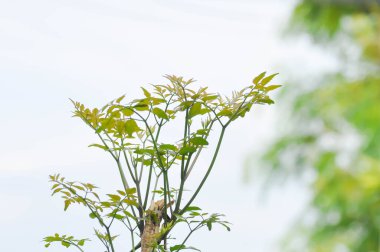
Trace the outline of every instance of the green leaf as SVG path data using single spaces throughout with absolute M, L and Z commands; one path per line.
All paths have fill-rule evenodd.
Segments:
M 124 209 L 123 213 L 130 218 L 134 220 L 137 220 L 136 217 L 135 217 L 129 212 L 125 210 Z
M 227 109 L 224 109 L 222 110 L 218 113 L 216 114 L 219 116 L 229 116 L 233 115 L 233 112 L 231 110 Z
M 92 144 L 87 147 L 95 147 L 100 148 L 106 151 L 109 149 L 105 146 L 98 144 Z
M 120 111 L 122 112 L 124 116 L 130 116 L 135 112 L 131 109 L 129 108 L 125 108 Z
M 136 122 L 137 121 L 130 119 L 132 120 L 127 120 L 125 123 L 125 130 L 129 137 L 132 137 L 132 134 L 141 130 L 138 126 Z
M 102 201 L 101 204 L 103 207 L 111 207 L 111 203 L 106 201 Z
M 260 85 L 264 86 L 265 85 L 271 81 L 277 74 L 278 76 L 278 73 L 274 74 L 273 74 L 269 76 L 264 78 L 260 83 Z
M 54 190 L 52 194 L 53 195 L 57 193 L 62 190 L 64 189 L 62 188 L 58 188 Z
M 177 149 L 178 148 L 174 145 L 170 144 L 162 144 L 159 146 L 159 150 L 160 149 L 164 151 L 170 150 L 172 151 L 176 151 Z
M 181 148 L 179 152 L 180 155 L 187 155 L 191 153 L 194 153 L 196 151 L 196 147 L 192 146 L 185 146 Z
M 66 211 L 71 203 L 71 200 L 68 200 L 68 199 L 64 201 L 64 211 Z
M 141 111 L 145 111 L 149 109 L 149 106 L 148 105 L 143 103 L 138 103 L 140 104 L 137 104 L 133 106 L 136 110 Z
M 195 145 L 208 145 L 207 139 L 206 141 L 204 138 L 200 137 L 194 137 L 190 139 L 190 142 Z
M 283 85 L 271 85 L 269 86 L 264 88 L 264 90 L 268 92 L 269 91 L 274 90 L 282 86 Z
M 163 99 L 151 97 L 150 99 L 151 99 L 153 105 L 157 105 L 165 102 L 165 99 Z
M 207 135 L 209 131 L 208 129 L 200 129 L 196 131 L 196 134 L 201 135 Z
M 178 251 L 182 249 L 185 249 L 187 247 L 185 245 L 181 244 L 179 245 L 177 245 L 170 247 L 170 251 L 172 252 L 173 251 Z
M 151 95 L 145 88 L 141 87 L 141 88 L 143 91 L 144 95 L 148 98 L 152 97 L 151 96 Z
M 200 251 L 200 250 L 194 247 L 186 247 L 185 245 L 181 244 L 177 245 L 175 245 L 171 247 L 170 246 L 170 250 L 171 252 L 176 251 L 178 251 L 186 249 L 189 250 L 193 250 Z
M 120 103 L 125 97 L 125 95 L 122 96 L 116 99 L 116 103 Z
M 167 120 L 169 120 L 169 118 L 167 114 L 161 109 L 157 107 L 155 107 L 152 112 L 154 113 L 152 114 L 154 114 L 160 118 Z
M 82 191 L 85 191 L 84 187 L 76 185 L 73 185 L 73 187 L 78 189 Z
M 61 244 L 67 248 L 71 246 L 71 244 L 70 243 L 66 241 L 62 241 Z
M 79 240 L 78 243 L 79 246 L 83 246 L 85 242 L 85 239 L 81 239 L 83 240 Z
M 125 199 L 122 201 L 129 205 L 132 205 L 138 207 L 139 206 L 137 202 L 135 200 Z
M 124 196 L 126 195 L 125 191 L 119 190 L 116 191 L 121 195 Z
M 124 216 L 117 214 L 110 214 L 110 217 L 114 217 L 116 219 L 120 220 L 124 219 Z
M 147 154 L 152 156 L 153 154 L 154 156 L 155 151 L 152 149 L 145 149 L 147 148 L 143 149 L 138 148 L 136 149 L 135 149 L 134 153 L 142 155 L 143 154 Z
M 266 72 L 262 72 L 262 73 L 253 79 L 253 83 L 257 85 L 261 79 L 265 76 Z
M 195 116 L 200 114 L 201 112 L 201 103 L 194 103 L 193 106 L 192 105 L 189 111 L 189 118 L 191 118 Z
M 184 110 L 190 107 L 193 103 L 192 101 L 185 101 L 181 103 L 180 106 Z
M 210 232 L 212 229 L 212 222 L 210 221 L 207 222 L 207 227 Z
M 189 206 L 184 210 L 185 212 L 190 211 L 199 211 L 202 209 L 196 206 Z
M 112 194 L 107 194 L 107 196 L 109 196 L 111 200 L 115 202 L 119 202 L 121 199 L 122 198 L 118 195 Z
M 260 99 L 259 98 L 258 102 L 263 103 L 270 104 L 274 104 L 274 101 L 272 100 L 268 97 Z
M 136 188 L 128 188 L 127 190 L 126 188 L 126 192 L 129 196 L 131 194 L 135 194 L 136 192 Z
M 220 96 L 218 95 L 208 95 L 210 96 L 206 96 L 201 98 L 203 102 L 204 101 L 205 102 L 214 100 L 218 98 Z
M 226 231 L 231 231 L 231 228 L 227 225 L 223 223 L 219 223 L 222 225 L 228 230 Z

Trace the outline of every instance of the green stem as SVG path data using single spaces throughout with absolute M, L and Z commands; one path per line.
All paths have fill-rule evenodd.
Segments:
M 179 189 L 177 200 L 175 208 L 174 213 L 177 213 L 180 207 L 180 204 L 182 200 L 183 190 L 186 179 L 186 175 L 185 177 L 186 171 L 190 162 L 191 156 L 192 158 L 192 153 L 190 153 L 188 157 L 188 158 L 184 171 L 183 175 L 181 174 L 180 188 Z
M 197 152 L 195 157 L 191 164 L 189 169 L 186 169 L 189 167 L 186 167 L 185 172 L 185 181 L 186 181 L 192 170 L 195 165 L 196 162 L 200 154 L 203 149 L 203 146 L 201 146 Z M 212 127 L 215 121 L 215 120 L 216 119 L 212 120 L 208 129 L 208 131 L 206 136 L 207 137 L 203 138 L 207 140 L 208 137 Z
M 221 134 L 220 134 L 218 143 L 211 162 L 207 171 L 201 182 L 195 192 L 192 196 L 189 201 L 185 206 L 179 213 L 179 214 L 183 214 L 185 209 L 189 206 L 191 205 L 191 204 L 197 196 L 199 192 L 203 186 L 209 175 L 210 174 L 216 160 L 223 138 L 225 131 L 226 127 L 222 127 Z
M 145 210 L 147 206 L 147 202 L 148 200 L 150 187 L 151 183 L 151 179 L 153 170 L 153 156 L 151 160 L 151 166 L 150 164 L 148 179 L 146 193 L 143 205 L 143 209 Z
M 109 241 L 109 243 L 111 247 L 111 251 L 114 252 L 115 252 L 115 250 L 113 244 L 112 237 L 110 231 L 108 227 L 106 227 L 106 230 Z

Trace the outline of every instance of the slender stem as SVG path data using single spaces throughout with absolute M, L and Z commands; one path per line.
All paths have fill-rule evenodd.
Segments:
M 210 174 L 216 160 L 223 138 L 225 131 L 226 128 L 224 127 L 223 126 L 220 134 L 218 143 L 211 162 L 207 171 L 201 182 L 193 195 L 185 206 L 179 213 L 179 214 L 183 214 L 184 211 L 194 200 L 203 186 L 209 175 Z
M 143 209 L 146 209 L 147 205 L 148 198 L 149 196 L 149 192 L 151 183 L 151 179 L 153 170 L 153 156 L 152 156 L 150 168 L 149 167 L 149 172 L 147 186 L 145 197 L 143 205 Z
M 65 242 L 67 242 L 79 249 L 81 252 L 83 252 L 85 251 L 81 249 L 80 246 L 79 246 L 73 242 L 68 240 L 65 240 Z
M 156 176 L 156 180 L 155 184 L 154 191 L 157 189 L 159 177 L 161 176 L 162 172 L 162 171 L 157 175 Z M 153 192 L 151 202 L 154 202 L 154 198 L 155 194 Z
M 131 176 L 134 183 L 136 184 L 136 178 L 133 174 L 131 166 L 131 164 L 130 164 L 125 150 L 123 150 L 123 154 L 125 161 L 126 162 L 129 173 Z
M 114 252 L 115 252 L 115 250 L 113 244 L 112 237 L 110 231 L 111 230 L 107 227 L 106 226 L 106 230 L 109 241 L 109 243 L 111 247 L 111 251 Z
M 125 176 L 123 169 L 119 160 L 116 161 L 118 168 L 119 172 L 121 177 L 124 189 L 126 190 L 130 188 Z
M 167 202 L 168 195 L 167 195 L 169 188 L 167 188 L 167 182 L 168 178 L 167 174 L 167 170 L 163 170 L 163 174 L 164 190 L 164 213 L 162 214 L 166 215 L 168 200 Z M 164 226 L 166 226 L 167 221 L 165 217 L 164 220 Z M 165 235 L 165 239 L 166 241 L 166 237 Z M 170 195 L 170 192 L 169 193 Z
M 117 163 L 119 170 L 123 183 L 123 185 L 126 192 L 129 188 L 129 186 L 125 178 L 124 172 L 122 168 L 119 160 L 117 160 Z M 132 213 L 137 219 L 137 216 L 133 207 L 130 209 L 132 209 Z M 138 208 L 139 212 L 141 211 Z M 130 198 L 129 195 L 128 198 Z
M 173 201 L 172 200 L 172 198 L 170 194 L 170 189 L 168 175 L 166 172 L 166 185 L 167 191 L 169 202 Z M 172 204 L 169 205 L 171 206 L 169 206 L 171 214 L 173 214 Z M 165 218 L 165 220 L 165 225 L 167 222 Z
M 133 231 L 134 232 L 131 225 L 129 218 L 127 218 L 127 221 L 130 227 L 131 238 L 132 242 L 132 252 L 135 252 L 135 244 L 134 239 L 134 235 Z
M 181 244 L 182 245 L 184 245 L 189 238 L 193 233 L 193 232 L 197 230 L 200 225 L 201 227 L 201 224 L 198 224 L 197 227 L 196 226 L 193 230 L 192 228 L 191 230 L 187 236 L 186 237 Z M 178 251 L 182 248 L 177 249 L 179 250 L 175 250 Z
M 190 153 L 188 157 L 187 161 L 183 174 L 181 172 L 181 177 L 180 186 L 179 190 L 176 204 L 174 212 L 177 213 L 180 207 L 180 204 L 182 200 L 182 198 L 184 186 L 186 179 L 185 175 L 192 156 L 192 153 Z
M 186 172 L 185 179 L 186 181 L 191 172 L 200 154 L 203 149 L 203 146 L 201 146 L 196 154 L 196 155 L 194 159 L 191 164 L 189 169 L 186 168 Z M 211 129 L 215 121 L 215 120 L 216 119 L 212 120 L 208 129 L 210 132 L 211 130 Z M 209 135 L 209 132 L 207 132 L 207 134 L 205 138 L 203 139 L 207 139 Z
M 186 167 L 188 165 L 185 165 L 185 156 L 187 155 L 182 155 L 181 164 L 180 184 L 177 201 L 176 203 L 174 212 L 177 212 L 180 206 L 180 205 L 182 198 L 182 194 L 185 181 Z M 189 108 L 186 109 L 185 122 L 184 129 L 183 146 L 186 146 L 186 141 L 188 133 L 190 134 L 190 132 L 188 132 L 188 126 Z M 187 163 L 188 164 L 191 158 L 192 154 L 191 154 L 188 156 Z

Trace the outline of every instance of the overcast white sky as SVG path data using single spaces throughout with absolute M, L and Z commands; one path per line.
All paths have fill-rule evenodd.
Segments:
M 118 182 L 112 160 L 102 152 L 86 147 L 97 139 L 79 120 L 71 118 L 69 97 L 90 105 L 99 106 L 124 93 L 131 98 L 140 92 L 139 85 L 162 82 L 164 73 L 193 77 L 212 90 L 227 94 L 248 84 L 253 77 L 262 71 L 281 72 L 278 82 L 283 82 L 290 77 L 285 69 L 299 69 L 312 80 L 314 70 L 331 68 L 331 59 L 312 46 L 306 38 L 291 41 L 283 39 L 280 33 L 290 14 L 294 1 L 276 0 L 175 0 L 140 1 L 118 0 L 34 0 L 0 0 L 0 106 L 1 110 L 0 181 L 0 251 L 45 251 L 41 241 L 44 236 L 58 232 L 93 238 L 94 242 L 87 251 L 101 251 L 87 220 L 85 212 L 75 208 L 64 214 L 61 199 L 49 197 L 48 175 L 59 172 L 71 179 L 91 181 L 103 188 L 111 188 Z M 232 126 L 228 133 L 213 174 L 196 202 L 208 212 L 223 212 L 233 224 L 232 233 L 219 229 L 211 233 L 207 231 L 194 235 L 189 244 L 206 251 L 238 251 L 271 252 L 281 251 L 275 244 L 303 208 L 307 194 L 294 185 L 270 192 L 266 201 L 258 201 L 258 189 L 254 182 L 250 185 L 242 185 L 243 160 L 249 154 L 260 149 L 281 125 L 275 125 L 275 107 L 282 104 L 278 100 L 277 105 L 255 109 L 248 117 Z M 68 251 L 55 245 L 50 251 Z

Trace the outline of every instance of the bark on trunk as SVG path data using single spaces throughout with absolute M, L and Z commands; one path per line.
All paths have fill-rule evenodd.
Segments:
M 157 239 L 159 238 L 160 230 L 160 226 L 165 210 L 165 204 L 163 199 L 152 203 L 150 207 L 146 212 L 144 229 L 143 233 L 141 237 L 141 252 L 152 252 L 154 247 L 157 245 Z M 167 207 L 168 207 L 173 204 L 173 201 L 167 203 Z

